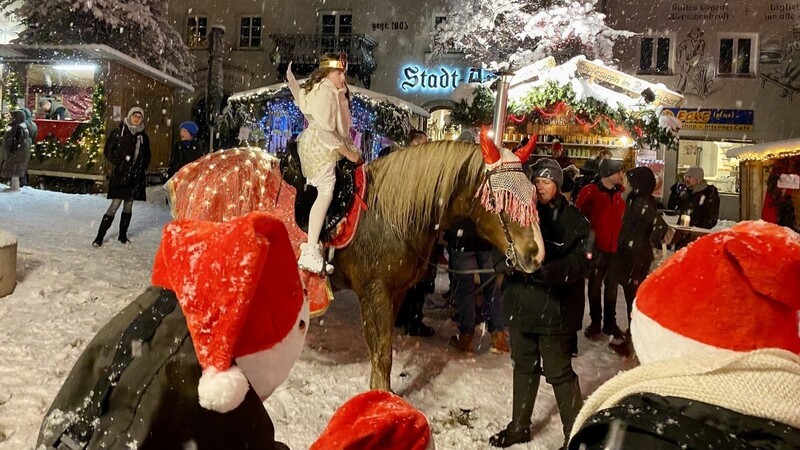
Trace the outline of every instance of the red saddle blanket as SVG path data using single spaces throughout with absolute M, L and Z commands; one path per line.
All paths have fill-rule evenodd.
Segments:
M 341 249 L 346 247 L 352 242 L 358 227 L 362 213 L 368 209 L 364 199 L 367 185 L 365 170 L 363 165 L 356 168 L 355 175 L 355 197 L 353 202 L 345 216 L 339 223 L 336 228 L 333 238 L 324 245 L 327 247 L 332 247 L 335 249 Z

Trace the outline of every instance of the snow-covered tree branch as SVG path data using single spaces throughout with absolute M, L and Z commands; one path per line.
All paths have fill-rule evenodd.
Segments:
M 476 65 L 494 70 L 518 67 L 547 56 L 553 56 L 561 62 L 579 54 L 585 54 L 589 59 L 597 58 L 607 62 L 611 61 L 614 42 L 620 37 L 633 35 L 629 32 L 614 30 L 605 24 L 605 15 L 597 11 L 597 0 L 449 0 L 449 4 L 446 21 L 440 24 L 432 34 L 432 54 L 434 58 L 452 50 L 464 52 L 466 59 Z
M 194 62 L 185 43 L 168 21 L 167 1 L 157 0 L 0 0 L 0 9 L 4 9 L 20 18 L 26 27 L 20 34 L 16 42 L 27 44 L 53 44 L 58 45 L 81 44 L 105 44 L 187 82 L 194 69 Z

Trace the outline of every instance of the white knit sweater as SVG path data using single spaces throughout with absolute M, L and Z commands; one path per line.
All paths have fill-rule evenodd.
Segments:
M 715 356 L 685 357 L 655 362 L 643 365 L 612 378 L 591 395 L 579 413 L 572 431 L 573 436 L 579 431 L 583 423 L 596 412 L 612 407 L 624 398 L 637 393 L 652 393 L 664 396 L 673 396 L 704 402 L 748 415 L 777 421 L 800 429 L 800 356 L 784 350 L 774 349 L 763 349 L 750 352 Z

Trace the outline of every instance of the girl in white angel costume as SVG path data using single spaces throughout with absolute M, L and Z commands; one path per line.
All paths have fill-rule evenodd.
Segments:
M 352 121 L 349 108 L 348 91 L 345 78 L 346 62 L 343 57 L 335 54 L 325 54 L 321 56 L 319 66 L 301 87 L 292 73 L 290 64 L 287 70 L 287 80 L 296 104 L 308 122 L 308 127 L 298 136 L 298 151 L 303 174 L 307 178 L 307 183 L 317 189 L 318 195 L 310 211 L 307 242 L 301 245 L 301 253 L 297 265 L 303 270 L 317 273 L 330 272 L 333 268 L 325 263 L 319 239 L 328 208 L 332 200 L 336 177 L 335 170 L 337 161 L 344 157 L 351 161 L 358 163 L 361 159 L 360 152 L 354 145 L 350 135 Z

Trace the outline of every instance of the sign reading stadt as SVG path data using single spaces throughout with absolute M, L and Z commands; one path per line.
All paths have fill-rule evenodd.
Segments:
M 454 88 L 463 83 L 482 83 L 494 77 L 494 73 L 477 68 L 462 69 L 445 66 L 440 66 L 433 68 L 422 67 L 417 65 L 406 65 L 401 68 L 401 75 L 398 81 L 399 87 L 402 91 L 409 92 L 416 91 L 430 93 L 441 93 L 445 91 L 452 91 Z
M 754 110 L 724 109 L 696 109 L 674 108 L 665 108 L 664 113 L 673 115 L 682 121 L 682 130 L 725 131 L 739 131 L 750 132 L 753 130 L 754 118 Z

